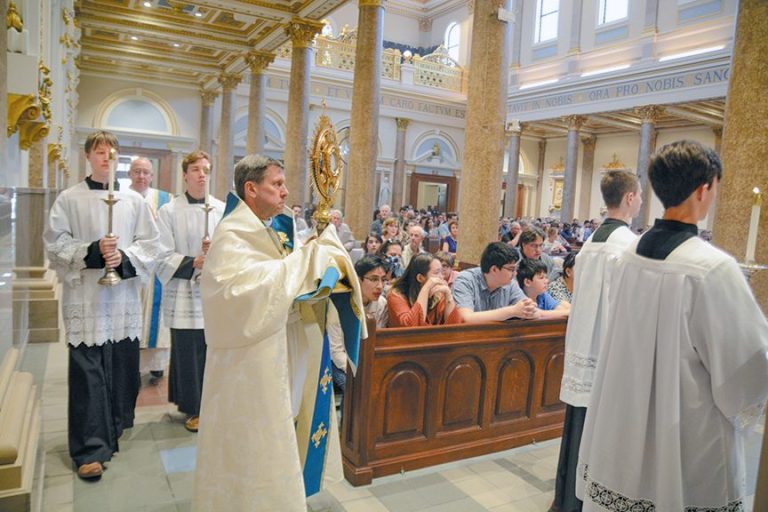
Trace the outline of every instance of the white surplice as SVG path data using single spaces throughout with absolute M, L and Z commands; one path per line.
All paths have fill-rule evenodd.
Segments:
M 172 277 L 184 260 L 185 256 L 194 257 L 202 253 L 202 242 L 205 232 L 205 217 L 204 204 L 190 204 L 185 194 L 181 194 L 160 209 L 158 215 L 158 226 L 160 230 L 160 242 L 163 253 L 158 262 L 156 273 L 163 285 L 163 296 L 162 307 L 165 326 L 175 329 L 203 329 L 204 325 L 199 285 L 196 279 L 176 279 Z M 212 235 L 216 226 L 222 218 L 225 206 L 223 202 L 211 196 L 209 200 L 211 209 L 208 216 L 208 234 Z
M 609 317 L 610 304 L 607 299 L 610 288 L 610 274 L 615 261 L 621 254 L 637 237 L 628 227 L 622 226 L 614 230 L 605 242 L 595 242 L 590 238 L 583 246 L 577 255 L 574 267 L 574 290 L 571 310 L 565 339 L 565 364 L 561 385 L 560 400 L 575 407 L 587 407 L 600 347 L 600 336 Z
M 637 241 L 617 260 L 610 291 L 611 317 L 607 324 L 581 442 L 577 496 L 584 500 L 584 511 L 629 510 L 668 512 L 734 512 L 744 510 L 744 465 L 742 441 L 744 430 L 759 419 L 768 395 L 768 324 L 734 258 L 695 236 L 682 243 L 663 261 L 636 255 Z
M 347 253 L 330 225 L 317 239 L 300 248 L 294 232 L 294 250 L 288 254 L 280 245 L 280 240 L 241 202 L 217 227 L 202 275 L 201 286 L 208 348 L 198 438 L 198 452 L 193 494 L 193 509 L 197 511 L 258 511 L 307 512 L 301 455 L 306 451 L 311 410 L 307 411 L 308 395 L 317 391 L 317 381 L 311 375 L 318 375 L 322 335 L 312 314 L 313 308 L 294 303 L 294 299 L 315 289 L 320 278 L 328 267 L 336 268 L 350 281 L 354 290 L 354 309 L 363 310 L 358 281 Z M 325 482 L 333 482 L 342 479 L 340 448 L 336 423 L 331 413 Z
M 107 194 L 107 190 L 90 190 L 86 182 L 81 182 L 60 193 L 50 211 L 49 224 L 44 234 L 44 241 L 51 265 L 63 284 L 62 310 L 67 343 L 76 346 L 82 343 L 89 346 L 104 344 L 108 340 L 118 341 L 127 338 L 137 338 L 142 335 L 143 312 L 140 294 L 141 288 L 150 278 L 158 252 L 158 231 L 149 207 L 139 194 L 131 190 L 115 191 L 113 231 L 118 237 L 118 246 L 130 260 L 137 273 L 137 277 L 121 280 L 116 286 L 102 286 L 97 283 L 104 273 L 104 269 L 86 269 L 84 261 L 89 245 L 105 236 L 108 232 Z

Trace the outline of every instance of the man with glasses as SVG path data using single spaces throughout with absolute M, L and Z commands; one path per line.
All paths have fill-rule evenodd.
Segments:
M 559 272 L 556 268 L 553 258 L 543 251 L 543 247 L 545 236 L 544 232 L 537 228 L 531 228 L 522 232 L 519 239 L 519 243 L 520 259 L 525 258 L 534 260 L 538 260 L 545 264 L 547 268 L 547 277 L 551 280 L 555 280 L 559 276 Z
M 493 242 L 488 245 L 482 253 L 480 266 L 460 272 L 453 285 L 453 296 L 465 322 L 470 323 L 477 323 L 493 321 L 503 321 L 511 318 L 534 319 L 539 317 L 539 311 L 534 301 L 526 297 L 514 279 L 520 257 L 516 250 L 502 242 Z
M 140 356 L 140 371 L 144 373 L 148 372 L 152 375 L 151 383 L 162 377 L 169 358 L 170 337 L 168 328 L 163 325 L 161 309 L 162 286 L 157 277 L 152 276 L 144 287 L 142 298 L 144 310 L 144 323 L 143 332 L 140 338 L 141 349 Z M 172 199 L 172 195 L 168 192 L 151 187 L 153 176 L 153 167 L 151 161 L 144 157 L 138 157 L 131 162 L 128 174 L 131 181 L 130 189 L 140 194 L 149 205 L 156 222 L 158 210 Z

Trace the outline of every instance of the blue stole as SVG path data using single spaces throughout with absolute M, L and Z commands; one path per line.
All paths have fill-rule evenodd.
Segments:
M 147 348 L 157 348 L 157 338 L 160 325 L 160 307 L 162 296 L 162 285 L 159 279 L 155 275 L 153 285 L 152 306 L 150 318 L 150 327 L 148 333 Z M 157 198 L 157 204 L 154 206 L 156 211 L 171 200 L 172 196 L 167 192 L 158 189 Z

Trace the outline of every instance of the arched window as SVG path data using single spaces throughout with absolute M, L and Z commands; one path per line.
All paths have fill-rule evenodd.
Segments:
M 557 38 L 558 29 L 559 7 L 559 0 L 537 0 L 537 6 L 535 24 L 534 43 L 539 43 L 551 40 Z
M 628 0 L 599 0 L 598 7 L 598 26 L 628 18 Z
M 444 45 L 446 48 L 450 57 L 457 61 L 459 60 L 460 38 L 460 25 L 456 22 L 451 22 L 446 29 L 445 41 Z

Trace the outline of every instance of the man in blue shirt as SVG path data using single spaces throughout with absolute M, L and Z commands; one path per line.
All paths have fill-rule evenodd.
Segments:
M 557 302 L 547 291 L 547 286 L 549 282 L 546 265 L 541 260 L 524 259 L 520 262 L 517 276 L 517 280 L 520 287 L 526 296 L 532 300 L 536 301 L 537 307 L 541 310 L 540 314 L 540 318 L 545 319 L 550 319 L 567 318 L 570 310 L 570 303 L 563 301 Z
M 477 323 L 493 321 L 502 321 L 512 318 L 534 319 L 539 318 L 540 312 L 534 301 L 525 296 L 514 279 L 516 273 L 519 256 L 515 249 L 502 242 L 493 242 L 486 247 L 481 256 L 481 266 L 460 272 L 453 285 L 453 296 L 465 322 L 470 323 Z

